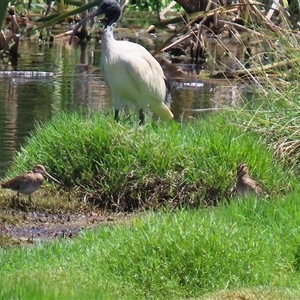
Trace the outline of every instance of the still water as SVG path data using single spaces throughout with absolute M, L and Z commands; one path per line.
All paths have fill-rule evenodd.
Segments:
M 17 66 L 13 67 L 4 62 L 0 62 L 0 178 L 4 176 L 5 172 L 12 162 L 15 154 L 21 147 L 29 133 L 34 127 L 36 122 L 47 122 L 55 114 L 62 111 L 74 111 L 85 108 L 101 110 L 112 107 L 109 91 L 103 80 L 99 69 L 100 61 L 100 45 L 96 44 L 87 45 L 86 49 L 70 46 L 65 42 L 61 41 L 55 42 L 53 46 L 45 45 L 40 45 L 36 39 L 22 41 L 19 48 L 20 57 Z M 187 119 L 194 113 L 189 109 L 196 109 L 222 106 L 225 104 L 239 102 L 243 87 L 227 83 L 204 83 L 189 64 L 179 63 L 171 63 L 169 57 L 159 57 L 160 62 L 165 70 L 170 74 L 173 82 L 171 109 L 177 119 L 182 118 Z M 156 46 L 150 38 L 147 42 L 143 41 L 145 46 L 150 49 Z

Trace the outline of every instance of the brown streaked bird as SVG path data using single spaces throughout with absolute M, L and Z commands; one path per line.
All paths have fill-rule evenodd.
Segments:
M 251 179 L 248 173 L 248 169 L 247 164 L 243 163 L 240 163 L 237 168 L 237 176 L 236 189 L 237 195 L 241 195 L 240 196 L 244 195 L 248 193 L 255 193 L 258 197 L 262 192 L 262 190 L 258 183 L 255 180 Z
M 17 176 L 3 183 L 1 183 L 2 188 L 10 189 L 17 192 L 17 197 L 19 200 L 19 193 L 23 194 L 28 195 L 29 199 L 30 202 L 31 200 L 31 194 L 37 191 L 41 186 L 44 180 L 44 176 L 48 177 L 50 179 L 59 184 L 61 184 L 62 183 L 53 177 L 48 173 L 46 171 L 45 167 L 42 165 L 37 165 L 32 169 L 33 170 Z

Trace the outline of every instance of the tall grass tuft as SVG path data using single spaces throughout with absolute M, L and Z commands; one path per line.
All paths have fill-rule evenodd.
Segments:
M 234 122 L 242 112 L 226 112 L 215 114 L 187 123 L 178 123 L 174 122 L 153 124 L 149 123 L 141 128 L 119 125 L 109 117 L 97 112 L 89 112 L 87 116 L 77 113 L 56 115 L 51 122 L 38 126 L 16 157 L 15 162 L 8 175 L 10 176 L 30 168 L 37 163 L 45 164 L 49 172 L 62 181 L 66 187 L 79 189 L 86 199 L 103 207 L 129 210 L 142 206 L 155 208 L 161 203 L 168 204 L 172 207 L 184 205 L 195 206 L 204 206 L 216 203 L 221 199 L 228 198 L 232 186 L 236 177 L 236 165 L 241 162 L 247 162 L 252 176 L 261 183 L 267 196 L 277 196 L 293 188 L 293 176 L 287 171 L 283 171 L 279 162 L 274 161 L 272 151 L 268 150 L 257 133 L 246 132 Z
M 281 90 L 275 91 L 270 91 L 267 96 L 257 97 L 257 102 L 260 103 L 259 107 L 254 107 L 254 109 L 244 110 L 242 114 L 238 114 L 235 122 L 246 132 L 250 131 L 259 133 L 262 139 L 269 149 L 273 151 L 276 158 L 280 160 L 287 168 L 293 168 L 296 173 L 300 172 L 299 164 L 300 160 L 300 141 L 299 102 L 299 93 L 300 87 L 298 82 L 290 82 L 281 87 Z

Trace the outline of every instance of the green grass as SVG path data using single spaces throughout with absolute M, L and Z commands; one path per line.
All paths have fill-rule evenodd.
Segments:
M 95 112 L 84 115 L 74 113 L 57 115 L 52 121 L 37 128 L 15 159 L 15 163 L 7 175 L 9 177 L 31 168 L 36 164 L 45 164 L 50 174 L 64 182 L 66 189 L 76 190 L 79 196 L 88 194 L 89 201 L 102 207 L 126 210 L 131 210 L 141 206 L 151 208 L 157 207 L 160 203 L 173 205 L 175 203 L 191 206 L 207 206 L 229 197 L 230 190 L 235 180 L 237 163 L 247 162 L 252 177 L 260 182 L 263 187 L 266 196 L 276 197 L 291 190 L 296 182 L 289 170 L 283 170 L 279 161 L 274 160 L 273 153 L 264 143 L 259 134 L 246 130 L 234 123 L 240 113 L 231 111 L 218 114 L 212 114 L 188 123 L 147 123 L 146 127 L 138 128 L 126 123 L 126 127 L 117 125 L 111 117 Z
M 85 231 L 80 238 L 38 244 L 32 247 L 7 248 L 0 250 L 0 298 L 39 299 L 120 299 L 161 298 L 178 299 L 187 298 L 222 299 L 222 290 L 228 291 L 228 300 L 242 294 L 251 299 L 252 295 L 260 295 L 261 299 L 283 299 L 284 290 L 293 299 L 297 299 L 299 287 L 300 251 L 298 188 L 298 179 L 284 161 L 275 158 L 273 148 L 265 142 L 266 131 L 261 134 L 258 118 L 242 110 L 211 114 L 187 123 L 149 123 L 141 129 L 123 121 L 119 126 L 110 117 L 93 111 L 86 115 L 76 114 L 59 114 L 50 122 L 39 126 L 15 158 L 15 162 L 6 177 L 10 177 L 24 171 L 39 163 L 45 164 L 50 174 L 64 182 L 65 186 L 57 195 L 47 189 L 48 196 L 35 202 L 36 206 L 27 209 L 77 211 L 89 204 L 82 203 L 82 196 L 87 193 L 89 202 L 106 208 L 130 210 L 143 207 L 151 211 L 143 217 L 137 217 L 129 224 L 102 226 L 94 231 Z M 237 163 L 247 162 L 252 177 L 259 181 L 264 191 L 263 199 L 228 200 L 230 188 L 235 180 Z M 0 194 L 1 207 L 7 207 L 7 194 Z M 177 205 L 178 209 L 173 211 L 161 209 L 161 204 L 171 208 Z
M 235 121 L 247 131 L 258 132 L 267 145 L 273 150 L 276 157 L 287 165 L 292 166 L 295 171 L 299 174 L 300 170 L 299 165 L 300 157 L 299 152 L 300 154 L 300 132 L 299 111 L 300 107 L 299 102 L 299 88 L 298 81 L 294 81 L 290 82 L 286 82 L 284 86 L 279 87 L 277 91 L 268 91 L 268 99 L 264 96 L 255 98 L 257 101 L 261 103 L 259 109 L 244 111 Z
M 300 248 L 300 208 L 299 191 L 278 201 L 268 201 L 252 199 L 233 202 L 215 209 L 164 211 L 149 213 L 143 217 L 134 219 L 132 223 L 107 227 L 103 226 L 92 232 L 86 230 L 80 238 L 67 241 L 63 240 L 40 244 L 34 247 L 4 250 L 0 251 L 0 275 L 2 279 L 0 283 L 0 291 L 1 299 L 15 298 L 18 294 L 20 299 L 87 299 L 101 299 L 101 294 L 120 299 L 165 298 L 169 299 L 198 297 L 225 289 L 229 290 L 264 287 L 264 290 L 289 289 L 290 292 L 299 290 Z

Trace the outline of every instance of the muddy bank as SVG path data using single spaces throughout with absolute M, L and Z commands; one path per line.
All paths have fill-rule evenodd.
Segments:
M 0 237 L 12 239 L 16 242 L 25 243 L 31 243 L 59 238 L 70 238 L 78 236 L 84 229 L 92 229 L 98 226 L 105 225 L 128 222 L 131 218 L 130 214 L 122 213 L 112 213 L 90 212 L 85 214 L 81 213 L 75 214 L 55 214 L 35 212 L 25 212 L 7 211 L 2 213 L 6 220 L 6 222 L 2 216 L 2 220 L 0 223 Z

